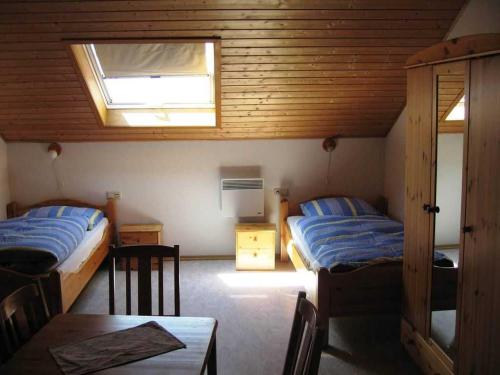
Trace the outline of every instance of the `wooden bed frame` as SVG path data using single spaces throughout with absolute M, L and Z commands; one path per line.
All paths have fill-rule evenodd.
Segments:
M 287 199 L 282 199 L 280 203 L 281 260 L 285 263 L 289 258 L 297 271 L 302 274 L 308 299 L 312 301 L 318 309 L 322 328 L 329 332 L 329 317 L 382 314 L 400 314 L 402 303 L 402 262 L 390 262 L 367 265 L 348 272 L 331 273 L 328 269 L 322 268 L 316 271 L 310 269 L 299 250 L 295 246 L 287 220 L 289 216 L 302 216 L 299 205 L 292 206 Z M 440 290 L 441 295 L 435 298 L 441 301 L 449 301 L 438 305 L 443 308 L 456 303 L 456 297 L 450 296 L 452 293 L 456 293 L 456 284 L 457 272 L 442 268 L 443 274 L 437 269 L 440 279 L 447 279 L 448 285 L 455 280 L 455 289 L 445 287 Z M 386 213 L 387 204 L 384 198 L 380 198 L 374 205 L 379 211 Z M 328 333 L 326 333 L 324 345 L 328 345 Z
M 21 206 L 14 202 L 7 204 L 7 217 L 11 218 L 23 215 L 27 211 L 32 208 L 54 205 L 61 205 L 83 207 L 92 207 L 102 210 L 109 221 L 109 223 L 103 234 L 103 238 L 95 247 L 88 258 L 79 268 L 77 272 L 67 273 L 62 272 L 57 268 L 47 274 L 35 275 L 29 275 L 2 268 L 0 268 L 1 289 L 3 294 L 27 283 L 34 282 L 40 283 L 43 289 L 49 310 L 51 315 L 67 312 L 76 299 L 87 284 L 107 255 L 110 244 L 115 242 L 115 201 L 111 199 L 107 200 L 106 204 L 101 206 L 80 201 L 68 199 L 57 199 L 55 200 L 50 200 L 28 206 Z

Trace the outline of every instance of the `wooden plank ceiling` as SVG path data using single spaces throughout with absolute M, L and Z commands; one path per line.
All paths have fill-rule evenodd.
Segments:
M 88 1 L 2 1 L 0 8 L 0 132 L 6 141 L 91 141 L 120 140 L 284 138 L 309 138 L 333 135 L 354 136 L 385 136 L 405 103 L 406 91 L 406 73 L 403 68 L 405 60 L 412 54 L 441 40 L 463 4 L 463 0 L 215 0 L 184 0 L 132 1 L 110 0 Z M 222 126 L 217 129 L 101 128 L 98 124 L 62 40 L 92 38 L 159 38 L 220 37 L 222 45 L 222 98 L 221 102 Z
M 438 132 L 443 133 L 463 133 L 464 129 L 464 120 L 446 121 L 446 119 L 449 114 L 455 107 L 464 95 L 464 81 L 465 79 L 463 74 L 457 75 L 448 74 L 450 75 L 439 75 L 438 80 L 438 98 L 437 102 L 438 106 L 437 110 L 438 122 Z

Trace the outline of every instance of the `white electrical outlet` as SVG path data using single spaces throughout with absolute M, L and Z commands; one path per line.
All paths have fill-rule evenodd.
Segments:
M 113 199 L 118 200 L 122 198 L 121 192 L 113 191 L 109 191 L 107 192 L 106 193 L 106 198 L 109 199 Z
M 279 195 L 280 197 L 284 198 L 288 196 L 288 189 L 286 188 L 275 188 L 274 187 L 273 192 L 275 195 Z

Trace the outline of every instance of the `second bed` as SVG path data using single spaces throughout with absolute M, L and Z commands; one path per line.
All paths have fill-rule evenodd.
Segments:
M 20 286 L 34 281 L 41 283 L 51 314 L 67 312 L 107 255 L 109 246 L 113 242 L 115 209 L 113 200 L 107 200 L 106 205 L 100 206 L 74 200 L 63 199 L 47 201 L 33 205 L 22 207 L 14 203 L 9 204 L 7 209 L 10 220 L 3 222 L 4 243 L 0 260 L 0 278 L 2 282 L 0 289 L 1 294 L 10 291 Z M 74 237 L 68 233 L 68 228 L 62 227 L 57 223 L 57 219 L 50 219 L 51 215 L 33 216 L 33 220 L 23 220 L 23 218 L 30 219 L 31 215 L 27 214 L 30 210 L 43 209 L 56 206 L 65 207 L 91 208 L 101 212 L 104 216 L 99 222 L 85 230 L 76 247 L 71 245 L 71 251 L 64 251 L 69 245 L 64 237 Z M 19 246 L 8 245 L 16 236 L 20 237 Z M 37 247 L 45 250 L 45 252 L 37 252 Z
M 401 223 L 391 220 L 381 212 L 362 201 L 344 197 L 329 197 L 325 198 L 314 198 L 309 201 L 293 207 L 284 198 L 280 205 L 281 253 L 282 260 L 290 259 L 298 272 L 302 275 L 308 297 L 318 307 L 323 327 L 328 330 L 330 317 L 378 314 L 383 313 L 400 314 L 402 299 L 402 277 L 403 227 Z M 435 279 L 449 284 L 442 287 L 440 296 L 434 296 L 443 307 L 455 303 L 453 284 L 456 283 L 456 269 L 451 261 L 441 254 L 437 254 L 434 269 Z

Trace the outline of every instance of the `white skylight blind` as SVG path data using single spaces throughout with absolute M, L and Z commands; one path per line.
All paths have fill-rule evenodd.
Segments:
M 104 77 L 108 78 L 129 77 L 161 76 L 170 75 L 204 75 L 208 74 L 205 49 L 204 43 L 171 43 L 169 44 L 96 44 L 94 45 Z

